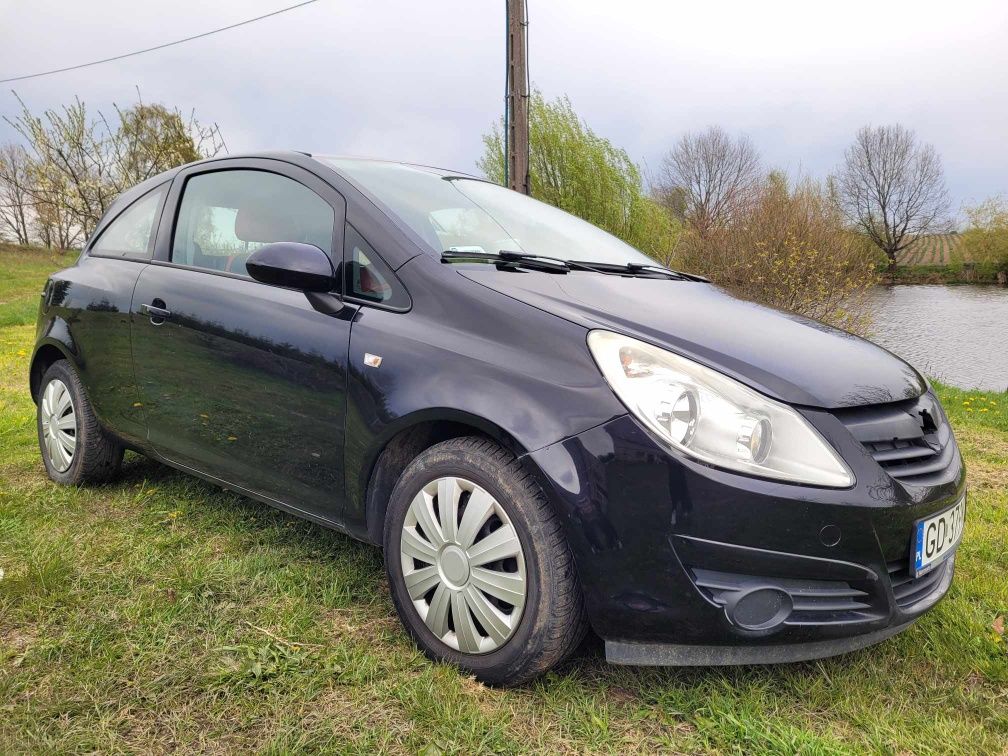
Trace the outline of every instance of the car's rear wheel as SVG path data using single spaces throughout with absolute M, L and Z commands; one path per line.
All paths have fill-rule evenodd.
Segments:
M 66 360 L 58 360 L 48 368 L 42 378 L 37 399 L 37 427 L 40 450 L 47 473 L 51 479 L 59 483 L 73 485 L 104 482 L 114 476 L 120 469 L 124 448 L 102 429 L 86 396 L 76 373 Z
M 488 440 L 469 437 L 449 440 L 425 450 L 402 473 L 391 496 L 384 534 L 385 562 L 397 612 L 416 642 L 431 658 L 455 664 L 487 683 L 509 685 L 521 684 L 561 662 L 578 646 L 587 628 L 581 591 L 560 522 L 538 487 L 510 453 Z

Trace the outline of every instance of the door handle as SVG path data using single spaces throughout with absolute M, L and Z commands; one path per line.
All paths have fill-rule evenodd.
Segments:
M 158 306 L 154 304 L 140 304 L 140 312 L 149 316 L 152 324 L 159 325 L 171 316 L 171 311 L 162 306 Z

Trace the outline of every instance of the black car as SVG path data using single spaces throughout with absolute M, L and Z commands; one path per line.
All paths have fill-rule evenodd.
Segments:
M 700 277 L 669 270 L 585 221 L 486 181 L 427 167 L 290 152 L 204 161 L 166 172 L 125 193 L 110 207 L 75 265 L 50 277 L 42 294 L 30 379 L 45 470 L 57 483 L 80 484 L 113 477 L 127 448 L 383 548 L 394 604 L 406 628 L 430 657 L 452 662 L 490 683 L 520 684 L 563 660 L 592 628 L 615 663 L 681 665 L 782 662 L 822 657 L 867 646 L 903 630 L 948 591 L 965 511 L 965 470 L 946 416 L 924 378 L 893 354 L 848 333 L 734 298 Z

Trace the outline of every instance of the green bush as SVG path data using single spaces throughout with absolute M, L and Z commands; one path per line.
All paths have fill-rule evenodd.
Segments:
M 548 102 L 537 89 L 530 97 L 530 188 L 532 196 L 580 217 L 609 232 L 664 264 L 671 262 L 681 227 L 664 209 L 645 194 L 640 170 L 627 153 L 593 131 L 574 111 L 566 96 Z M 505 141 L 502 121 L 483 136 L 484 152 L 477 165 L 490 180 L 503 184 L 505 173 Z
M 991 198 L 974 206 L 964 208 L 970 223 L 963 235 L 967 255 L 975 264 L 978 278 L 995 278 L 998 272 L 1008 271 L 1008 206 L 1002 198 Z

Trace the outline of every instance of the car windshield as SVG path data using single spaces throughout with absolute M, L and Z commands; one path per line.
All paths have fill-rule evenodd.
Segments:
M 445 251 L 483 253 L 510 251 L 585 262 L 654 265 L 655 261 L 603 230 L 570 214 L 521 194 L 482 180 L 456 176 L 446 177 L 426 169 L 400 164 L 356 159 L 320 158 L 382 203 L 438 253 Z

